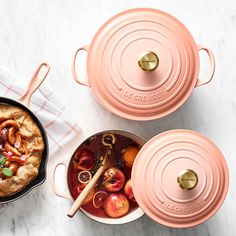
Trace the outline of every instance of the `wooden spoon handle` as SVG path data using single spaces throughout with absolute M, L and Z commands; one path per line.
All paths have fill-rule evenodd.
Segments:
M 97 182 L 100 177 L 104 171 L 105 170 L 105 166 L 103 165 L 102 164 L 95 174 L 91 180 L 86 186 L 75 201 L 69 210 L 67 214 L 67 216 L 72 218 L 78 210 L 83 202 L 84 200 L 92 189 Z

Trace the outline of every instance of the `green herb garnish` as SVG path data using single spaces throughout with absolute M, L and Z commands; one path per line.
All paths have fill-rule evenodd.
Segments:
M 13 173 L 9 168 L 5 167 L 2 169 L 2 173 L 6 176 L 10 177 L 13 176 Z
M 95 174 L 101 165 L 103 161 L 104 157 L 102 156 L 99 157 L 100 153 L 97 155 L 97 162 L 94 168 L 90 171 L 92 174 L 93 176 Z
M 6 157 L 1 154 L 0 155 L 0 167 L 2 167 L 3 168 L 6 161 L 7 160 Z

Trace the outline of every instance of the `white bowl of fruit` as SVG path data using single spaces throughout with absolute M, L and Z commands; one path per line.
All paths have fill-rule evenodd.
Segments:
M 102 223 L 111 224 L 121 224 L 130 222 L 135 220 L 142 216 L 144 213 L 138 205 L 133 195 L 131 175 L 132 167 L 136 156 L 141 148 L 145 143 L 144 139 L 134 134 L 124 131 L 111 130 L 105 131 L 93 135 L 87 139 L 81 144 L 77 148 L 70 159 L 59 163 L 55 166 L 53 174 L 52 186 L 54 193 L 58 196 L 72 200 L 76 200 L 86 186 L 91 180 L 102 163 L 102 159 L 106 150 L 103 140 L 111 137 L 114 141 L 111 149 L 109 152 L 109 167 L 105 169 L 101 176 L 84 200 L 80 209 L 83 213 L 92 219 Z M 68 193 L 60 193 L 57 188 L 55 182 L 55 175 L 58 165 L 62 165 L 66 166 L 67 172 L 67 179 Z

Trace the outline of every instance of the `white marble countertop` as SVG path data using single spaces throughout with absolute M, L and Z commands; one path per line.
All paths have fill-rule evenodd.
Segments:
M 111 235 L 159 235 L 166 236 L 173 235 L 203 236 L 207 235 L 216 236 L 236 236 L 236 226 L 235 222 L 236 208 L 236 159 L 235 155 L 236 133 L 236 55 L 236 2 L 232 0 L 202 0 L 194 1 L 184 0 L 180 1 L 172 0 L 165 1 L 147 0 L 119 0 L 115 1 L 99 0 L 34 0 L 0 0 L 0 66 L 9 69 L 27 81 L 38 64 L 44 60 L 51 65 L 51 72 L 46 81 L 47 85 L 54 89 L 56 96 L 60 96 L 70 111 L 77 115 L 82 130 L 77 140 L 71 144 L 71 149 L 77 145 L 86 137 L 96 132 L 106 129 L 124 129 L 141 135 L 148 139 L 163 131 L 176 128 L 193 129 L 206 135 L 218 145 L 224 154 L 230 169 L 230 188 L 225 202 L 217 214 L 211 219 L 200 226 L 184 230 L 164 227 L 154 222 L 145 216 L 135 222 L 118 226 L 109 226 L 94 222 L 80 213 L 71 220 L 65 215 L 71 203 L 55 196 L 51 190 L 50 179 L 52 167 L 58 160 L 67 158 L 66 154 L 61 153 L 50 158 L 48 168 L 49 177 L 45 184 L 35 189 L 22 199 L 0 208 L 0 236 L 15 235 Z M 94 34 L 101 24 L 115 14 L 123 10 L 135 7 L 153 7 L 166 11 L 175 16 L 186 25 L 193 35 L 197 43 L 210 47 L 214 52 L 217 64 L 216 71 L 213 81 L 209 85 L 196 89 L 185 105 L 177 111 L 165 118 L 149 122 L 133 122 L 118 117 L 101 108 L 95 100 L 89 89 L 76 85 L 71 76 L 70 65 L 72 55 L 75 49 L 90 42 Z M 208 64 L 205 54 L 201 54 L 202 64 L 200 76 L 205 78 Z M 85 74 L 84 62 L 80 69 Z M 65 181 L 63 176 L 61 181 L 63 186 Z

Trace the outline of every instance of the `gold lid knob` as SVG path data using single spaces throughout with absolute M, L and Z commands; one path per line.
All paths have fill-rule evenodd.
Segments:
M 147 51 L 147 52 L 142 53 L 139 58 L 138 63 L 139 66 L 142 70 L 147 71 L 154 71 L 157 67 L 159 63 L 159 59 L 157 55 L 155 53 L 151 51 Z
M 177 182 L 178 182 L 180 187 L 184 189 L 189 190 L 194 189 L 198 182 L 198 177 L 196 173 L 192 170 L 188 169 L 181 171 L 178 177 L 177 178 Z

